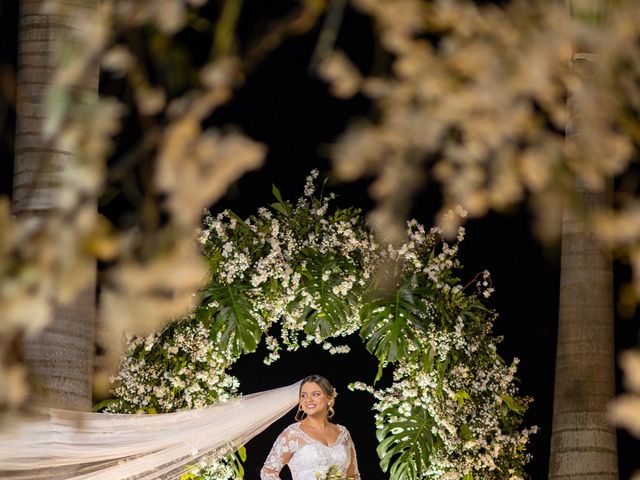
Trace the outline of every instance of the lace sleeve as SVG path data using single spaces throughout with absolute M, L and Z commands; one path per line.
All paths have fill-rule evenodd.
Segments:
M 297 449 L 298 444 L 292 436 L 289 429 L 285 429 L 276 440 L 261 470 L 260 475 L 261 480 L 278 480 L 280 479 L 279 475 L 281 470 L 289 461 Z
M 355 447 L 353 442 L 349 433 L 347 433 L 349 450 L 350 452 L 350 463 L 347 472 L 347 479 L 350 480 L 361 480 L 361 479 L 358 467 L 357 458 Z

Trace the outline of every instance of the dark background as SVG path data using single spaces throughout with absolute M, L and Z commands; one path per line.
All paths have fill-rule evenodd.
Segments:
M 272 201 L 271 185 L 276 183 L 285 198 L 294 199 L 301 195 L 305 177 L 313 167 L 326 174 L 330 169 L 326 148 L 353 116 L 366 115 L 370 107 L 363 97 L 343 102 L 330 96 L 324 85 L 309 73 L 308 65 L 317 37 L 317 30 L 303 36 L 292 38 L 254 72 L 232 102 L 213 115 L 212 124 L 234 126 L 253 138 L 268 145 L 269 155 L 264 168 L 244 176 L 212 210 L 231 208 L 241 216 L 246 216 Z M 464 268 L 461 275 L 464 284 L 485 268 L 491 272 L 495 290 L 489 305 L 500 313 L 494 332 L 505 337 L 498 351 L 509 362 L 515 355 L 521 359 L 519 374 L 522 394 L 533 397 L 534 401 L 525 419 L 525 425 L 538 425 L 541 431 L 531 439 L 530 451 L 533 457 L 527 469 L 532 479 L 547 478 L 551 425 L 559 282 L 559 253 L 556 247 L 544 247 L 531 236 L 529 212 L 523 207 L 503 216 L 492 214 L 480 220 L 469 222 L 460 255 Z M 329 378 L 338 390 L 335 421 L 348 427 L 356 444 L 361 472 L 365 480 L 378 480 L 386 477 L 378 468 L 371 398 L 367 393 L 349 391 L 345 386 L 355 380 L 372 381 L 378 368 L 374 358 L 367 353 L 359 339 L 355 337 L 348 340 L 353 350 L 347 355 L 331 355 L 317 346 L 284 355 L 271 367 L 263 365 L 264 349 L 241 359 L 231 370 L 241 381 L 243 393 L 250 393 L 292 383 L 312 373 L 319 373 Z M 17 25 L 17 1 L 1 1 L 0 6 L 0 68 L 2 91 L 0 103 L 0 194 L 10 194 L 12 172 L 15 114 L 8 99 L 12 99 L 11 78 L 16 65 Z M 337 42 L 364 65 L 371 62 L 372 52 L 367 50 L 370 34 L 366 20 L 349 11 Z M 249 443 L 246 479 L 255 479 L 273 441 L 283 428 L 293 421 L 293 411 Z M 619 438 L 620 479 L 628 479 L 634 469 L 640 469 L 639 442 L 620 431 Z M 338 193 L 337 206 L 361 206 L 366 211 L 371 205 L 365 180 L 354 184 L 331 186 Z M 439 204 L 437 188 L 432 186 L 424 189 L 415 201 L 412 215 L 429 227 Z M 240 26 L 242 34 L 249 38 L 269 23 L 266 2 L 248 2 L 254 9 Z M 637 345 L 639 318 L 628 320 L 616 319 L 616 347 L 618 351 Z M 628 267 L 616 263 L 616 286 L 629 279 Z

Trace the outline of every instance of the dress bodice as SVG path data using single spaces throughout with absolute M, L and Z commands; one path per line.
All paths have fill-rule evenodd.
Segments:
M 302 430 L 299 423 L 295 423 L 286 428 L 279 436 L 274 444 L 261 472 L 261 480 L 276 480 L 280 478 L 279 474 L 284 465 L 288 464 L 291 471 L 293 480 L 312 480 L 323 479 L 332 466 L 336 469 L 346 478 L 360 479 L 358 471 L 355 450 L 349 432 L 344 426 L 338 425 L 339 435 L 333 444 L 327 445 L 311 437 Z

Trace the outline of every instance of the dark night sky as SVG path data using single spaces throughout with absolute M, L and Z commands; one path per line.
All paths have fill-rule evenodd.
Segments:
M 255 72 L 230 104 L 215 114 L 212 122 L 219 125 L 233 125 L 251 137 L 267 144 L 270 153 L 265 167 L 244 177 L 214 209 L 231 208 L 242 217 L 254 213 L 257 208 L 272 201 L 271 184 L 277 184 L 285 198 L 294 199 L 301 194 L 304 178 L 313 167 L 327 172 L 331 166 L 325 156 L 326 146 L 341 131 L 352 116 L 367 114 L 368 104 L 361 98 L 346 102 L 337 100 L 328 95 L 323 84 L 309 76 L 307 68 L 315 40 L 314 33 L 290 40 Z M 515 356 L 520 358 L 521 393 L 535 398 L 524 422 L 528 425 L 537 424 L 542 430 L 532 438 L 530 451 L 534 456 L 527 470 L 533 479 L 546 478 L 550 439 L 559 281 L 558 249 L 542 247 L 531 235 L 528 215 L 524 208 L 505 216 L 493 215 L 467 224 L 467 237 L 461 249 L 463 283 L 485 268 L 491 272 L 496 291 L 489 304 L 500 314 L 494 332 L 505 337 L 499 351 L 508 362 Z M 352 338 L 352 354 L 332 356 L 317 347 L 285 355 L 270 368 L 262 364 L 263 352 L 244 357 L 233 369 L 247 393 L 292 383 L 311 373 L 320 373 L 331 379 L 339 391 L 335 420 L 349 428 L 356 444 L 363 478 L 369 480 L 385 479 L 377 465 L 371 398 L 365 393 L 348 391 L 345 385 L 354 380 L 372 381 L 377 368 L 375 360 L 365 350 L 358 338 Z M 0 3 L 0 65 L 15 65 L 17 10 L 13 1 Z M 293 412 L 248 444 L 247 479 L 255 478 L 272 442 L 284 426 L 293 421 Z M 12 150 L 11 142 L 13 114 L 9 109 L 5 131 L 0 133 L 0 193 L 10 193 Z M 367 62 L 367 52 L 360 48 L 363 19 L 351 13 L 346 19 L 340 45 Z M 632 470 L 640 467 L 637 453 L 640 443 L 620 432 L 619 447 L 622 480 L 628 478 Z M 366 181 L 356 184 L 335 186 L 340 206 L 357 205 L 366 210 L 372 204 L 366 193 Z M 415 201 L 413 215 L 428 226 L 438 205 L 437 192 L 426 190 Z M 617 320 L 616 342 L 618 350 L 638 344 L 638 317 L 632 320 Z M 619 264 L 616 269 L 618 284 L 628 273 Z

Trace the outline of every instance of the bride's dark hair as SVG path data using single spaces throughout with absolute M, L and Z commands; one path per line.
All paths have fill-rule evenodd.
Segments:
M 329 419 L 333 417 L 335 413 L 333 406 L 337 393 L 335 389 L 331 384 L 327 378 L 316 374 L 305 377 L 301 382 L 299 392 L 299 397 L 301 393 L 303 385 L 307 383 L 314 383 L 319 386 L 330 402 L 328 409 L 327 415 Z M 306 415 L 302 409 L 300 403 L 299 403 L 295 418 L 298 422 L 304 419 Z

